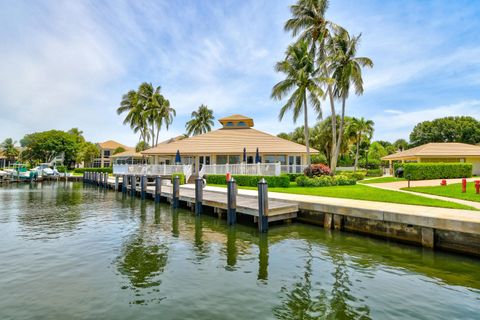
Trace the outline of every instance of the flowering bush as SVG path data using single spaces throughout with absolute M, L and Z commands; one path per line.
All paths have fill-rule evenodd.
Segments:
M 304 170 L 304 174 L 309 177 L 317 177 L 322 176 L 331 175 L 331 170 L 327 165 L 323 164 L 312 164 Z

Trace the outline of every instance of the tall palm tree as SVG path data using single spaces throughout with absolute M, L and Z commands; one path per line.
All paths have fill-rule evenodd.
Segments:
M 187 135 L 197 135 L 205 133 L 211 131 L 213 124 L 214 126 L 214 121 L 213 110 L 209 109 L 207 105 L 202 104 L 197 111 L 193 111 L 191 114 L 191 119 L 186 124 Z
M 344 130 L 345 119 L 346 101 L 349 95 L 352 84 L 357 95 L 363 94 L 362 67 L 373 67 L 373 61 L 366 57 L 357 57 L 356 54 L 361 35 L 351 37 L 345 29 L 341 28 L 335 30 L 334 36 L 329 39 L 328 48 L 329 52 L 328 61 L 328 70 L 330 77 L 334 79 L 333 91 L 336 98 L 341 101 L 342 107 L 339 132 L 337 139 L 336 147 L 332 158 L 337 159 L 340 152 L 340 148 Z
M 0 147 L 3 154 L 9 161 L 11 161 L 20 154 L 19 153 L 18 149 L 15 147 L 16 141 L 15 141 L 11 138 L 7 138 L 1 143 Z
M 355 134 L 355 142 L 356 148 L 354 168 L 354 172 L 356 172 L 358 166 L 359 152 L 360 146 L 365 138 L 371 139 L 374 131 L 374 122 L 371 120 L 367 120 L 362 117 L 360 118 L 352 118 L 351 122 L 352 130 Z
M 160 115 L 158 128 L 157 126 L 157 133 L 156 140 L 155 144 L 158 144 L 159 132 L 162 126 L 164 126 L 168 130 L 170 125 L 173 121 L 173 117 L 176 116 L 176 110 L 172 107 L 171 106 L 169 100 L 164 98 L 163 96 L 162 96 L 158 98 L 162 101 L 160 102 L 161 108 L 159 113 Z
M 308 116 L 308 106 L 307 102 L 310 101 L 312 107 L 320 117 L 321 115 L 320 97 L 324 94 L 319 85 L 320 78 L 317 75 L 317 71 L 314 64 L 314 58 L 309 49 L 309 44 L 305 39 L 295 44 L 288 47 L 285 59 L 277 63 L 275 67 L 276 71 L 286 74 L 286 79 L 279 82 L 272 89 L 271 97 L 276 100 L 280 100 L 291 93 L 291 95 L 284 106 L 280 109 L 279 119 L 282 120 L 287 111 L 293 110 L 293 120 L 296 121 L 303 111 L 304 121 L 305 141 L 307 156 L 307 165 L 310 165 L 310 158 Z
M 143 112 L 143 106 L 139 102 L 139 96 L 136 90 L 131 90 L 122 96 L 122 99 L 120 105 L 117 109 L 117 114 L 127 113 L 122 124 L 128 124 L 135 133 L 141 132 L 140 133 L 139 141 L 143 141 L 147 140 L 146 121 Z
M 329 0 L 298 0 L 297 3 L 291 6 L 292 18 L 285 23 L 284 28 L 287 31 L 291 31 L 294 37 L 298 35 L 300 41 L 309 41 L 311 52 L 316 58 L 317 67 L 322 72 L 324 80 L 322 85 L 326 87 L 326 92 L 329 99 L 331 115 L 331 125 L 332 133 L 331 137 L 332 141 L 330 154 L 332 154 L 330 165 L 333 170 L 335 170 L 337 159 L 333 157 L 334 151 L 337 150 L 337 145 L 342 143 L 337 141 L 337 130 L 335 101 L 332 86 L 332 82 L 328 81 L 329 77 L 326 59 L 328 55 L 327 49 L 327 45 L 328 40 L 331 36 L 331 28 L 342 29 L 341 27 L 330 21 L 325 18 L 325 14 L 329 4 Z

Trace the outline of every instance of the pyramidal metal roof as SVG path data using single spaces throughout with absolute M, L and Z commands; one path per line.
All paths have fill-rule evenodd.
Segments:
M 382 160 L 399 160 L 407 158 L 426 157 L 465 157 L 467 156 L 480 157 L 480 146 L 462 143 L 429 143 L 417 147 L 393 154 L 383 157 L 382 156 Z

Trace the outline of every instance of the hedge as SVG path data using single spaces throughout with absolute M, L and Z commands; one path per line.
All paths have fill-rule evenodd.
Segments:
M 335 176 L 322 176 L 310 178 L 306 176 L 297 177 L 296 181 L 297 185 L 301 187 L 325 187 L 334 186 L 351 185 L 355 185 L 357 180 L 355 178 L 344 175 L 339 175 Z
M 403 163 L 404 173 L 404 178 L 412 180 L 442 179 L 455 178 L 464 178 L 471 177 L 473 168 L 472 164 L 468 163 Z
M 236 181 L 238 186 L 247 186 L 256 187 L 259 181 L 263 178 L 267 181 L 269 187 L 285 187 L 283 188 L 289 187 L 290 183 L 290 178 L 287 174 L 283 174 L 279 176 L 266 176 L 262 177 L 257 175 L 233 175 L 233 177 Z M 226 175 L 219 175 L 211 174 L 207 176 L 207 184 L 215 184 L 226 185 Z
M 295 182 L 296 178 L 300 176 L 304 176 L 304 174 L 302 173 L 287 173 L 286 175 L 288 176 L 291 182 Z
M 76 168 L 74 169 L 74 173 L 95 172 L 110 173 L 113 173 L 113 168 L 111 167 L 106 167 L 104 168 Z
M 350 171 L 336 171 L 335 174 L 336 176 L 341 175 L 346 176 L 350 178 L 353 178 L 358 181 L 361 180 L 363 180 L 367 175 L 367 171 L 363 170 L 357 170 L 356 172 Z
M 381 169 L 368 169 L 366 175 L 368 177 L 379 177 L 383 176 L 383 170 Z
M 177 175 L 179 178 L 179 183 L 180 185 L 185 184 L 185 175 L 182 173 L 173 173 L 171 179 L 172 184 L 174 179 Z

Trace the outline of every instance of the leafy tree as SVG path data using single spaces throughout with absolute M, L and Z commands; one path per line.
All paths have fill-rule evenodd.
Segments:
M 83 161 L 85 164 L 85 166 L 89 166 L 93 161 L 94 159 L 99 157 L 100 155 L 100 151 L 96 144 L 89 142 L 84 142 L 80 150 L 78 158 L 77 157 L 78 161 L 79 162 Z
M 407 141 L 403 139 L 397 139 L 393 144 L 395 151 L 403 151 L 408 149 L 409 145 Z
M 368 152 L 368 158 L 370 159 L 379 160 L 383 157 L 387 155 L 388 155 L 388 153 L 384 147 L 378 142 L 373 142 L 370 146 Z
M 281 108 L 279 116 L 280 121 L 288 111 L 292 110 L 294 123 L 303 112 L 304 118 L 304 129 L 307 158 L 307 165 L 311 164 L 310 163 L 309 130 L 308 125 L 308 106 L 307 101 L 310 101 L 311 105 L 317 114 L 321 115 L 320 98 L 323 93 L 318 83 L 319 79 L 314 65 L 314 57 L 309 50 L 309 46 L 307 41 L 300 41 L 295 45 L 291 45 L 287 50 L 285 60 L 278 62 L 275 68 L 277 72 L 285 73 L 286 78 L 275 85 L 272 89 L 271 97 L 277 100 L 281 100 L 291 93 L 285 105 Z
M 331 163 L 332 151 L 332 125 L 331 116 L 330 116 L 315 125 L 312 131 L 312 146 L 323 153 L 324 153 L 329 163 Z M 341 145 L 340 151 L 342 154 L 347 153 L 349 148 L 350 140 L 344 139 Z M 335 127 L 337 131 L 340 129 L 339 123 L 340 121 L 340 117 L 336 115 Z M 345 122 L 348 123 L 352 119 L 349 117 L 345 117 Z M 348 130 L 349 126 L 345 126 L 343 130 Z M 338 136 L 338 132 L 336 132 L 335 136 Z M 349 135 L 348 132 L 343 134 Z
M 355 133 L 355 153 L 354 172 L 357 170 L 359 157 L 360 146 L 364 141 L 366 139 L 371 139 L 374 131 L 374 122 L 371 120 L 367 120 L 363 118 L 352 118 L 351 124 L 351 128 Z
M 210 132 L 214 124 L 213 120 L 215 119 L 213 115 L 213 110 L 209 109 L 206 105 L 202 104 L 197 111 L 193 111 L 191 114 L 191 119 L 186 124 L 187 135 L 197 135 L 205 133 Z
M 77 128 L 73 128 L 69 130 L 68 133 L 76 137 L 76 139 L 77 143 L 82 144 L 85 142 L 85 139 L 83 135 L 83 131 Z
M 135 148 L 136 152 L 140 152 L 146 150 L 150 148 L 149 144 L 145 141 L 141 141 L 139 142 L 138 142 Z
M 113 155 L 127 151 L 124 149 L 126 148 L 121 147 L 117 147 L 113 152 Z
M 410 135 L 410 142 L 413 147 L 433 142 L 458 142 L 472 144 L 480 143 L 480 122 L 473 117 L 465 116 L 458 116 L 456 117 L 447 117 L 436 119 L 432 121 L 425 121 L 417 124 L 414 128 Z
M 19 154 L 19 150 L 15 147 L 16 141 L 15 141 L 11 138 L 7 138 L 1 143 L 0 147 L 3 154 L 6 158 L 7 160 L 11 161 L 15 159 Z
M 22 159 L 31 162 L 44 162 L 49 163 L 56 157 L 63 155 L 65 165 L 70 165 L 75 162 L 79 150 L 82 145 L 78 143 L 76 135 L 66 132 L 58 130 L 51 130 L 49 131 L 39 132 L 25 135 L 24 137 L 20 142 L 25 149 L 22 153 Z

